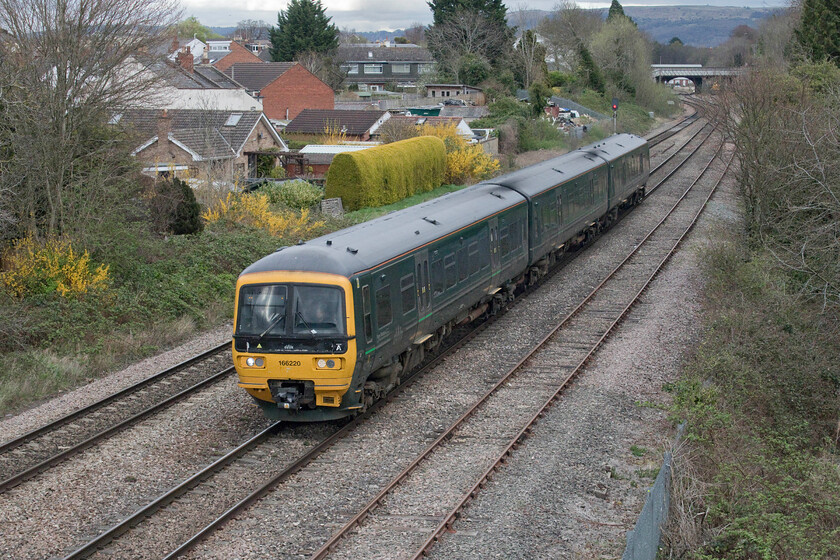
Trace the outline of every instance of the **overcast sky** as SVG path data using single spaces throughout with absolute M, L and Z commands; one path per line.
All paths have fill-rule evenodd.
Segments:
M 392 30 L 408 27 L 415 23 L 431 24 L 431 12 L 425 0 L 322 0 L 326 13 L 338 28 L 360 31 Z M 263 20 L 273 25 L 277 23 L 277 13 L 288 5 L 288 0 L 245 0 L 234 2 L 230 0 L 182 0 L 186 16 L 195 15 L 203 24 L 211 26 L 235 26 L 237 22 L 247 19 Z M 625 7 L 639 5 L 703 5 L 753 7 L 778 7 L 789 3 L 784 0 L 638 0 L 621 3 Z M 505 2 L 510 13 L 521 8 L 551 10 L 558 0 L 531 0 L 527 2 Z M 611 0 L 604 2 L 577 2 L 581 7 L 588 8 L 609 7 Z

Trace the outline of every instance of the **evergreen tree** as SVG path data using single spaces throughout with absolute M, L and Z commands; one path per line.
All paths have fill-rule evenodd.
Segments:
M 278 25 L 270 30 L 271 45 L 271 53 L 273 61 L 294 61 L 297 55 L 307 52 L 325 53 L 337 49 L 339 32 L 335 25 L 330 23 L 331 18 L 325 15 L 325 9 L 319 0 L 292 0 L 285 11 L 278 12 Z
M 433 25 L 439 25 L 445 22 L 458 12 L 463 10 L 475 12 L 480 14 L 489 20 L 500 26 L 507 27 L 507 8 L 501 0 L 431 0 L 428 4 L 433 13 Z
M 625 14 L 622 6 L 618 0 L 612 0 L 606 20 L 608 22 L 614 21 L 618 18 L 625 18 L 635 24 L 631 18 Z
M 840 11 L 837 0 L 803 0 L 802 7 L 800 25 L 795 31 L 796 38 L 804 48 L 810 58 L 816 62 L 827 58 L 836 64 L 840 66 Z
M 583 82 L 596 91 L 603 94 L 606 90 L 604 77 L 601 71 L 595 62 L 589 50 L 581 43 L 579 46 L 578 52 L 580 63 L 577 71 Z

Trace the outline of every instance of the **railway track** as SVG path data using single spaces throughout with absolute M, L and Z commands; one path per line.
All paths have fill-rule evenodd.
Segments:
M 0 445 L 0 494 L 67 459 L 128 428 L 154 413 L 186 397 L 191 393 L 232 373 L 232 368 L 228 367 L 209 376 L 203 368 L 202 363 L 224 353 L 229 343 L 224 343 L 133 385 L 119 392 Z M 672 127 L 650 138 L 650 142 L 654 145 L 676 134 L 695 120 L 698 113 L 694 112 Z M 198 367 L 202 372 L 194 376 Z
M 395 556 L 416 559 L 423 557 L 457 520 L 460 514 L 477 495 L 494 472 L 530 433 L 533 427 L 581 372 L 598 349 L 621 322 L 671 257 L 694 225 L 728 169 L 707 188 L 695 188 L 719 155 L 719 149 L 697 178 L 644 240 L 570 313 L 551 330 L 539 343 L 457 420 L 396 476 L 321 547 L 310 556 L 311 560 L 355 557 L 363 550 L 386 542 Z M 419 513 L 413 504 L 447 504 L 446 514 L 437 516 L 428 511 L 423 521 L 411 523 L 411 531 L 401 526 L 400 541 L 406 543 L 404 548 L 394 548 L 394 519 L 417 519 Z M 521 401 L 521 395 L 541 396 L 534 407 L 511 407 L 508 403 Z M 425 484 L 424 479 L 431 473 L 443 473 L 458 481 L 442 480 L 436 485 Z M 438 521 L 420 538 L 411 538 L 429 525 L 428 519 Z M 456 500 L 451 500 L 452 486 L 464 489 Z M 474 461 L 464 462 L 464 455 L 469 455 Z M 476 464 L 476 454 L 485 458 Z M 511 414 L 498 414 L 503 409 Z
M 700 113 L 696 106 L 691 105 L 695 110 L 695 112 L 684 117 L 672 126 L 665 130 L 656 134 L 646 138 L 651 148 L 660 144 L 674 136 L 698 120 Z
M 156 526 L 162 528 L 174 519 L 196 518 L 204 496 L 210 493 L 225 493 L 231 486 L 243 493 L 243 488 L 254 488 L 249 494 L 238 501 L 230 500 L 220 516 L 205 525 L 191 538 L 171 550 L 167 558 L 173 558 L 182 555 L 227 521 L 265 496 L 323 455 L 325 451 L 342 441 L 380 408 L 411 388 L 413 381 L 422 377 L 422 373 L 404 384 L 367 414 L 358 418 L 335 432 L 284 467 L 264 467 L 277 445 L 277 435 L 283 429 L 278 425 L 272 426 L 203 470 L 78 549 L 65 558 L 79 558 L 91 556 L 100 550 L 103 557 L 119 556 L 120 544 L 108 544 L 130 530 L 130 539 L 135 547 L 157 532 Z M 456 348 L 476 335 L 472 334 L 457 344 Z M 435 364 L 430 364 L 422 371 L 429 371 Z M 254 465 L 263 465 L 262 470 L 257 470 Z M 436 360 L 445 359 L 446 355 L 441 355 Z
M 232 374 L 233 369 L 230 365 L 229 342 L 217 346 L 94 403 L 0 445 L 0 494 L 67 459 L 132 426 L 156 412 L 181 400 L 193 393 Z

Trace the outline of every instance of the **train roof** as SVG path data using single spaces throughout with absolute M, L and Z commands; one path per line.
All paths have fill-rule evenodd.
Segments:
M 615 160 L 626 153 L 647 144 L 644 139 L 631 134 L 617 134 L 600 142 L 591 144 L 565 154 L 487 181 L 484 183 L 501 185 L 515 190 L 530 198 L 549 188 L 597 168 Z
M 479 184 L 408 208 L 390 213 L 370 221 L 328 234 L 295 246 L 286 247 L 257 261 L 244 270 L 242 274 L 279 270 L 299 270 L 337 274 L 347 277 L 375 267 L 494 214 L 524 203 L 524 198 L 511 190 L 494 185 Z

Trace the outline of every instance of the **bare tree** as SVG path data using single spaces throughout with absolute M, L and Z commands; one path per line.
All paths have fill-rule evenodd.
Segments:
M 413 23 L 411 26 L 405 29 L 404 35 L 409 42 L 421 46 L 426 46 L 426 38 L 425 36 L 426 26 L 420 23 Z
M 450 73 L 456 81 L 460 82 L 461 64 L 464 59 L 494 60 L 506 53 L 502 47 L 506 44 L 507 30 L 496 25 L 486 17 L 477 12 L 469 10 L 459 10 L 445 21 L 426 30 L 426 38 L 430 49 L 434 54 L 442 71 Z
M 537 27 L 537 31 L 544 39 L 550 62 L 549 69 L 568 71 L 573 69 L 578 65 L 577 55 L 581 44 L 587 44 L 589 40 L 601 27 L 603 23 L 599 16 L 594 11 L 581 9 L 573 0 L 564 0 L 555 6 L 552 14 L 540 22 Z
M 392 118 L 385 121 L 378 130 L 378 132 L 383 143 L 390 143 L 419 136 L 420 133 L 417 126 L 410 119 L 404 119 Z
M 522 4 L 513 16 L 517 28 L 521 33 L 520 37 L 515 41 L 512 57 L 518 68 L 519 79 L 525 88 L 529 88 L 531 84 L 544 78 L 546 65 L 546 49 L 540 42 L 537 33 L 529 28 L 530 12 L 525 4 Z
M 652 49 L 646 37 L 628 17 L 617 17 L 607 23 L 592 37 L 590 47 L 593 57 L 608 78 L 619 88 L 636 94 L 638 88 L 642 88 L 651 83 L 650 74 L 651 55 Z M 649 100 L 643 99 L 639 103 L 644 103 Z
M 128 153 L 117 136 L 105 126 L 114 113 L 136 104 L 151 90 L 157 75 L 147 70 L 158 61 L 151 49 L 168 41 L 170 27 L 178 21 L 177 5 L 175 0 L 0 0 L 0 26 L 8 32 L 0 44 L 0 83 L 10 78 L 14 86 L 3 91 L 3 121 L 0 127 L 11 150 L 0 184 L 14 192 L 14 206 L 20 229 L 35 234 L 59 234 L 86 225 L 85 218 L 105 219 L 110 213 L 95 204 L 123 204 L 128 197 L 115 186 L 127 171 Z
M 246 19 L 238 22 L 233 36 L 237 40 L 246 41 L 265 40 L 269 39 L 269 28 L 272 26 L 263 20 Z
M 813 83 L 804 75 L 799 81 L 772 68 L 762 70 L 755 69 L 730 83 L 716 99 L 717 121 L 736 148 L 738 181 L 745 207 L 748 229 L 784 268 L 796 272 L 798 289 L 806 296 L 819 298 L 824 304 L 840 309 L 840 120 L 836 111 L 840 98 L 840 73 L 820 75 Z
M 341 68 L 341 61 L 337 60 L 335 54 L 331 53 L 320 53 L 309 51 L 300 53 L 296 57 L 296 61 L 306 68 L 334 90 L 338 90 L 346 77 L 346 71 Z

